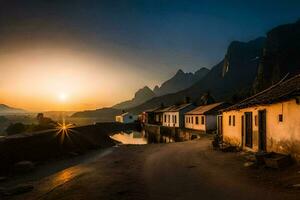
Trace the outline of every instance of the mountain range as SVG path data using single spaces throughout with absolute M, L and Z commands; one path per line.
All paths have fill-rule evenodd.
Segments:
M 187 88 L 191 86 L 195 83 L 200 80 L 205 76 L 207 75 L 207 74 L 210 70 L 204 67 L 194 72 L 196 73 L 186 73 L 179 69 L 175 75 L 170 79 L 161 84 L 161 86 L 155 86 L 155 88 L 153 90 L 156 96 L 160 96 L 168 94 L 177 92 Z
M 194 73 L 186 73 L 179 69 L 175 75 L 166 81 L 162 83 L 160 87 L 156 85 L 153 91 L 147 86 L 144 87 L 138 90 L 135 94 L 133 98 L 133 99 L 122 102 L 117 104 L 112 107 L 115 109 L 120 109 L 124 110 L 135 107 L 155 97 L 180 91 L 189 87 L 198 81 L 206 75 L 209 71 L 210 70 L 206 68 L 202 68 L 200 69 Z
M 276 27 L 269 31 L 265 37 L 260 37 L 248 42 L 232 41 L 228 47 L 223 59 L 208 71 L 204 69 L 205 73 L 198 79 L 193 80 L 193 76 L 189 73 L 185 73 L 180 69 L 175 76 L 161 85 L 154 88 L 153 93 L 147 88 L 149 95 L 143 95 L 148 98 L 143 99 L 144 103 L 134 103 L 129 106 L 125 104 L 124 108 L 128 107 L 126 110 L 137 114 L 147 109 L 153 108 L 162 105 L 170 105 L 181 102 L 188 97 L 191 101 L 196 102 L 200 99 L 203 94 L 208 93 L 217 101 L 225 101 L 235 103 L 270 86 L 287 75 L 291 75 L 299 73 L 300 65 L 300 59 L 299 55 L 300 49 L 300 20 L 295 23 L 287 24 Z M 91 111 L 85 111 L 72 115 L 78 117 L 95 117 L 108 118 L 113 119 L 114 114 L 121 113 L 119 104 L 112 108 L 108 108 Z M 136 102 L 136 94 L 135 98 L 130 101 Z

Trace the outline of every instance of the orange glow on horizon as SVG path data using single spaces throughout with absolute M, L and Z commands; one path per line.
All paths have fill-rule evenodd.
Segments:
M 131 99 L 134 93 L 139 87 L 142 77 L 138 77 L 128 71 L 125 64 L 113 59 L 107 57 L 75 51 L 63 49 L 52 49 L 32 50 L 10 52 L 6 54 L 0 54 L 0 68 L 2 77 L 0 80 L 0 102 L 11 106 L 21 108 L 30 111 L 72 111 L 92 109 L 103 107 L 111 106 L 116 103 L 126 100 Z M 125 86 L 123 82 L 125 78 L 129 80 Z

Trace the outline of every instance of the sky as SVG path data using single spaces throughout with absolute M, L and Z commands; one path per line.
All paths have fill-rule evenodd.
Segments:
M 105 107 L 133 97 L 134 92 L 146 85 L 152 88 L 175 74 L 178 69 L 182 69 L 186 72 L 193 72 L 202 67 L 211 68 L 222 59 L 230 42 L 234 40 L 245 41 L 251 40 L 261 36 L 265 36 L 266 32 L 277 25 L 294 22 L 300 18 L 300 1 L 263 1 L 203 0 L 192 1 L 186 0 L 126 0 L 105 1 L 99 0 L 25 0 L 0 0 L 0 102 L 32 111 L 61 110 L 81 110 Z

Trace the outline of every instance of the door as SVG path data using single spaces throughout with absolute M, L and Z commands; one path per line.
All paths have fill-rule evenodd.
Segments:
M 218 118 L 217 125 L 218 125 L 217 129 L 218 131 L 218 135 L 222 136 L 223 132 L 222 117 L 222 115 L 219 115 Z
M 243 149 L 244 143 L 244 116 L 241 116 L 241 146 Z
M 252 138 L 252 112 L 245 112 L 245 146 L 252 148 L 253 143 Z
M 262 151 L 266 151 L 266 110 L 260 110 L 258 113 L 258 123 L 259 139 L 259 150 Z

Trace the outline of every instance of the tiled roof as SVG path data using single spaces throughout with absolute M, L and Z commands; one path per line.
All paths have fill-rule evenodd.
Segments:
M 259 93 L 251 97 L 244 100 L 239 103 L 232 106 L 228 108 L 223 110 L 223 111 L 227 111 L 236 109 L 240 109 L 253 106 L 260 105 L 266 105 L 291 99 L 292 98 L 299 97 L 300 95 L 300 74 L 297 75 L 287 80 L 284 79 L 279 82 L 278 83 Z
M 217 109 L 221 108 L 219 107 L 225 103 L 222 102 L 218 102 L 220 103 L 216 103 L 207 105 L 200 106 L 186 113 L 186 115 L 190 114 L 191 115 L 202 114 L 206 114 L 210 112 L 214 112 L 219 110 Z

